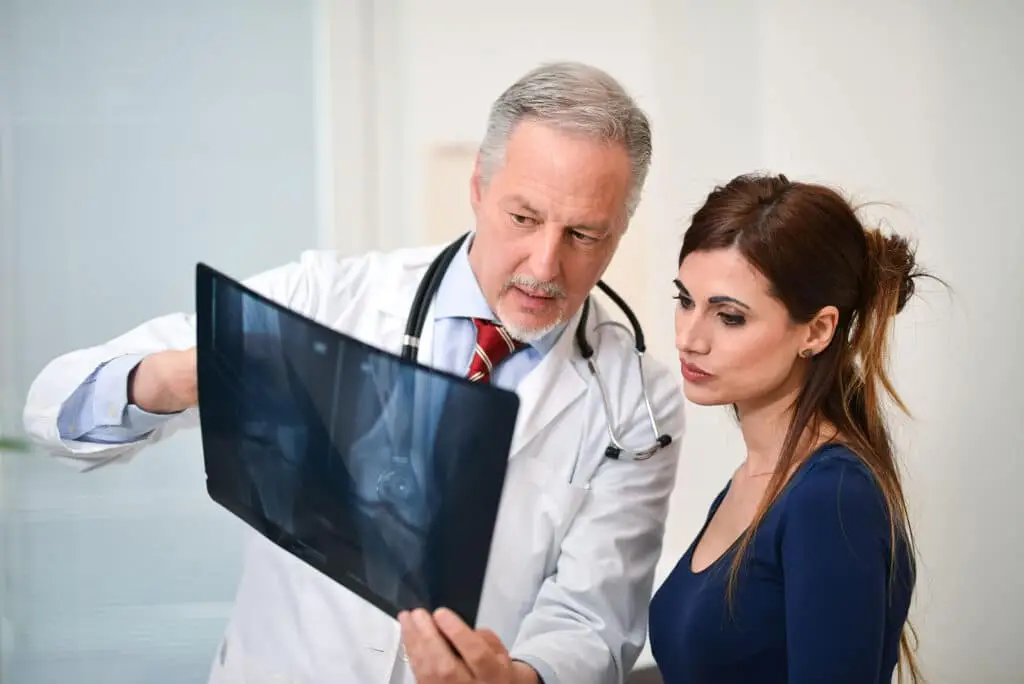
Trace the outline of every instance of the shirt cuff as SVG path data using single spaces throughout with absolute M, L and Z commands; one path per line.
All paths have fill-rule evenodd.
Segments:
M 517 661 L 522 662 L 534 669 L 538 676 L 540 684 L 559 684 L 559 681 L 553 669 L 545 662 L 531 655 L 517 655 L 512 658 Z
M 119 428 L 124 431 L 124 436 L 138 437 L 143 436 L 167 421 L 172 415 L 150 413 L 127 403 L 128 376 L 145 356 L 132 354 L 117 357 L 103 366 L 96 375 L 93 408 L 93 421 L 96 428 Z

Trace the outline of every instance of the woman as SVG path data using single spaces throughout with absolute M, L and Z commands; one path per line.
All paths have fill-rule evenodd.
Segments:
M 651 650 L 668 684 L 889 683 L 898 662 L 914 682 L 920 680 L 905 631 L 914 582 L 914 549 L 899 472 L 880 404 L 885 393 L 902 406 L 884 370 L 888 328 L 914 291 L 915 257 L 906 240 L 863 227 L 849 204 L 831 189 L 776 177 L 742 176 L 713 191 L 694 216 L 681 248 L 677 281 L 676 339 L 687 398 L 699 405 L 733 405 L 746 445 L 746 458 L 712 504 L 703 529 L 653 598 L 650 615 Z

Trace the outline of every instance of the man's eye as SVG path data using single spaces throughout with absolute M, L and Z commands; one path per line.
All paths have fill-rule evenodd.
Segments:
M 528 225 L 533 221 L 530 217 L 513 213 L 510 213 L 510 219 L 514 224 L 522 226 Z

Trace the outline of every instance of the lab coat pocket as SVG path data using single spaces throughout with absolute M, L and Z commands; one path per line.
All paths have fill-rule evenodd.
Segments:
M 242 672 L 240 654 L 235 653 L 229 637 L 225 635 L 216 653 L 209 677 L 208 684 L 235 684 L 245 681 Z
M 207 684 L 304 684 L 304 680 L 281 672 L 275 672 L 265 667 L 245 651 L 240 640 L 229 629 L 217 651 Z
M 495 630 L 503 639 L 514 638 L 521 620 L 530 611 L 545 580 L 555 572 L 561 543 L 589 494 L 588 489 L 568 483 L 566 477 L 560 477 L 546 464 L 534 457 L 514 460 L 510 467 L 508 487 L 504 495 L 488 565 L 488 577 L 480 611 L 481 622 Z
M 539 517 L 541 538 L 537 540 L 536 550 L 545 550 L 545 567 L 548 572 L 554 571 L 561 543 L 589 494 L 589 487 L 567 481 L 561 474 L 554 471 L 541 461 L 534 462 L 535 482 L 541 493 L 538 513 Z

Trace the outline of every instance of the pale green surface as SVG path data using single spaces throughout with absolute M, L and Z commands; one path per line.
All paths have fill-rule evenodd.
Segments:
M 0 437 L 0 452 L 17 452 L 26 451 L 28 447 L 26 443 L 20 440 L 9 438 Z

